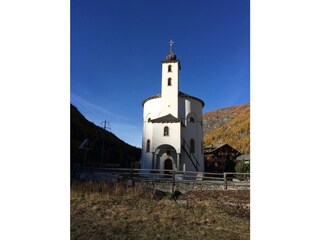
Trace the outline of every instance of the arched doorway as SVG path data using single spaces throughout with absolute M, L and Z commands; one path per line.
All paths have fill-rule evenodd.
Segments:
M 159 169 L 159 172 L 162 174 L 166 174 L 168 178 L 169 176 L 172 177 L 172 170 L 176 167 L 177 159 L 177 152 L 173 146 L 167 144 L 163 144 L 163 145 L 158 146 L 155 151 L 155 169 Z

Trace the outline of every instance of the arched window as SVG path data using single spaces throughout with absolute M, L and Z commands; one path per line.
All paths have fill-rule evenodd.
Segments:
M 169 136 L 169 130 L 168 126 L 165 126 L 164 129 L 164 131 L 163 135 L 165 136 Z
M 168 72 L 172 72 L 172 66 L 170 65 L 168 65 Z
M 170 78 L 168 78 L 168 86 L 171 86 L 172 84 L 172 79 Z
M 192 139 L 190 141 L 190 153 L 194 153 L 195 151 L 195 141 L 196 140 Z
M 194 123 L 195 121 L 194 117 L 190 117 L 189 120 L 190 122 Z
M 146 146 L 146 152 L 150 152 L 150 141 L 148 138 Z

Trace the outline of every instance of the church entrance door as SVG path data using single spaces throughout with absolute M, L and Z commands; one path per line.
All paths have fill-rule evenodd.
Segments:
M 168 177 L 172 176 L 171 175 L 172 173 L 173 166 L 172 161 L 171 159 L 166 159 L 164 163 L 165 174 L 171 176 L 165 176 Z M 169 171 L 170 170 L 172 171 Z

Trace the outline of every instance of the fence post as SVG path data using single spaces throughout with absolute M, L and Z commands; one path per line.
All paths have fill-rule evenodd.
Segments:
M 224 173 L 224 190 L 227 190 L 227 173 Z
M 174 193 L 175 189 L 175 170 L 173 167 L 172 176 L 172 193 Z

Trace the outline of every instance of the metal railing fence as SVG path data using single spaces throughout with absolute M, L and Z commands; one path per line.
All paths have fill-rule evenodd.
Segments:
M 228 188 L 228 186 L 237 185 L 250 187 L 250 173 L 242 173 L 228 172 L 220 173 L 202 172 L 186 171 L 170 170 L 148 169 L 119 168 L 118 168 L 87 168 L 83 169 L 79 169 L 72 172 L 72 177 L 81 179 L 86 180 L 95 180 L 113 182 L 120 182 L 124 181 L 131 180 L 135 182 L 167 182 L 172 184 L 174 190 L 174 186 L 178 183 L 208 184 L 219 184 L 224 186 L 224 190 Z

